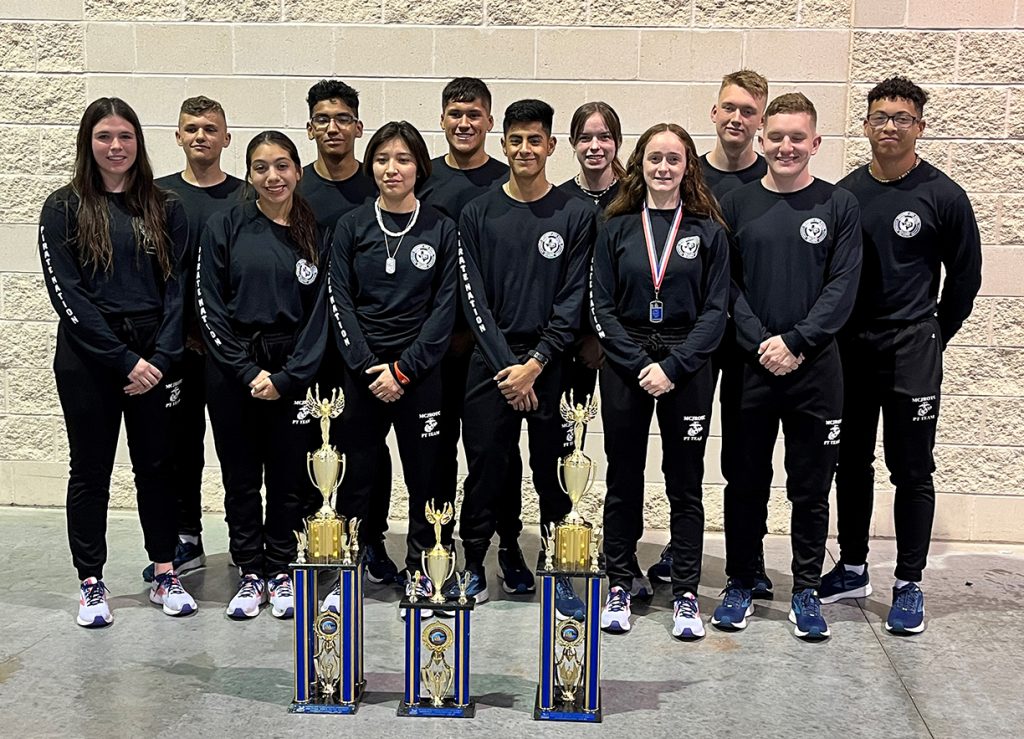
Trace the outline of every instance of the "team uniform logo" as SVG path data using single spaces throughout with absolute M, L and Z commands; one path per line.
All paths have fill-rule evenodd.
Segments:
M 703 440 L 703 433 L 705 429 L 706 415 L 700 415 L 698 416 L 684 416 L 683 420 L 689 424 L 684 437 L 684 441 L 699 441 Z
M 165 405 L 166 408 L 173 408 L 180 404 L 181 394 L 182 380 L 180 379 L 166 385 L 168 393 L 168 399 Z
M 828 230 L 825 222 L 818 218 L 810 218 L 803 222 L 800 228 L 800 236 L 807 242 L 811 244 L 819 244 L 828 236 Z
M 917 422 L 932 421 L 936 419 L 937 414 L 936 410 L 937 396 L 932 395 L 930 396 L 916 397 L 911 399 L 916 406 L 915 413 L 912 419 L 913 422 Z
M 300 283 L 304 285 L 310 285 L 316 280 L 318 273 L 317 267 L 303 258 L 296 263 L 295 273 Z
M 893 222 L 893 227 L 896 234 L 901 237 L 907 239 L 914 237 L 921 231 L 921 220 L 919 215 L 912 211 L 903 211 L 897 215 Z
M 440 411 L 420 413 L 418 417 L 424 422 L 421 438 L 427 438 L 434 437 L 439 435 L 439 420 L 441 413 Z
M 297 409 L 295 418 L 292 422 L 293 425 L 307 425 L 311 422 L 309 416 L 310 412 L 305 400 L 296 400 L 292 402 Z
M 825 421 L 825 424 L 828 429 L 826 438 L 823 444 L 827 446 L 832 445 L 839 445 L 840 441 L 841 427 L 842 419 L 831 419 Z
M 413 247 L 410 253 L 410 258 L 412 263 L 416 268 L 426 271 L 433 267 L 436 261 L 436 253 L 434 248 L 430 244 L 422 243 Z
M 687 259 L 694 259 L 697 255 L 699 251 L 701 241 L 699 236 L 681 238 L 676 245 L 676 250 L 680 257 Z
M 543 234 L 538 241 L 538 248 L 541 255 L 548 259 L 554 259 L 560 256 L 564 250 L 564 239 L 560 234 L 554 231 L 550 231 Z

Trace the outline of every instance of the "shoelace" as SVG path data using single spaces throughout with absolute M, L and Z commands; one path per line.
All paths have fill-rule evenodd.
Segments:
M 737 587 L 728 587 L 723 591 L 724 597 L 723 602 L 723 606 L 733 608 L 742 606 L 746 600 L 746 597 L 743 590 Z
M 287 577 L 283 577 L 274 581 L 273 588 L 275 595 L 279 597 L 292 597 L 293 595 L 291 579 Z
M 109 592 L 105 585 L 101 580 L 93 584 L 84 586 L 83 591 L 83 596 L 86 606 L 95 606 L 104 602 L 106 593 Z
M 260 581 L 257 577 L 248 576 L 242 579 L 238 593 L 238 597 L 249 598 L 258 597 L 262 592 Z
M 617 591 L 612 593 L 606 608 L 612 612 L 619 612 L 625 610 L 627 603 L 627 593 L 624 591 Z
M 905 588 L 897 591 L 895 607 L 900 610 L 910 612 L 917 612 L 919 605 L 919 595 L 921 591 L 916 588 Z
M 676 602 L 677 615 L 681 615 L 687 618 L 696 618 L 698 611 L 698 607 L 696 599 L 686 598 L 679 598 Z
M 569 599 L 576 599 L 578 597 L 568 577 L 560 577 L 556 579 L 556 597 L 564 600 Z
M 155 577 L 168 595 L 179 595 L 185 592 L 177 575 L 172 572 L 170 573 L 164 573 Z
M 816 597 L 810 592 L 804 592 L 797 596 L 798 601 L 804 614 L 811 617 L 820 617 L 820 603 Z

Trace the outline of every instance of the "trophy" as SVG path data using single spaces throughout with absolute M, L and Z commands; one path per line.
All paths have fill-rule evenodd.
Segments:
M 303 531 L 295 531 L 298 548 L 296 561 L 292 566 L 295 604 L 294 664 L 295 672 L 294 699 L 288 711 L 295 713 L 354 713 L 365 687 L 362 653 L 362 586 L 358 519 L 347 520 L 337 514 L 331 503 L 343 476 L 344 459 L 329 442 L 330 422 L 341 414 L 345 404 L 343 394 L 335 388 L 327 398 L 322 398 L 317 385 L 315 391 L 307 390 L 305 408 L 312 417 L 319 419 L 322 443 L 316 451 L 307 454 L 307 472 L 312 483 L 320 492 L 324 502 L 318 511 L 304 520 Z M 340 605 L 338 612 L 319 609 L 317 574 L 326 570 L 339 579 Z
M 592 489 L 596 476 L 596 465 L 582 450 L 584 428 L 598 413 L 598 401 L 588 396 L 583 404 L 576 404 L 572 392 L 560 402 L 561 417 L 573 428 L 574 450 L 558 461 L 559 481 L 572 503 L 571 511 L 561 522 L 549 524 L 542 538 L 544 560 L 538 572 L 541 592 L 540 658 L 538 686 L 534 717 L 538 720 L 601 722 L 600 681 L 600 613 L 604 572 L 600 560 L 601 531 L 585 520 L 578 511 L 578 503 Z M 582 578 L 585 583 L 585 614 L 574 618 L 557 612 L 555 605 L 555 583 L 557 578 Z
M 415 594 L 415 586 L 398 606 L 405 611 L 405 688 L 397 712 L 398 716 L 471 717 L 475 714 L 475 705 L 469 691 L 470 617 L 476 599 L 467 595 L 470 573 L 455 574 L 456 556 L 441 543 L 443 526 L 453 520 L 454 510 L 451 502 L 445 502 L 439 510 L 432 500 L 425 505 L 426 520 L 434 527 L 435 545 L 421 554 L 422 572 L 430 583 L 430 596 L 424 599 Z M 445 597 L 444 585 L 454 573 L 456 582 L 455 597 Z M 437 615 L 454 616 L 454 629 L 437 620 Z M 421 583 L 421 571 L 413 574 L 413 583 Z M 427 663 L 420 665 L 425 651 Z

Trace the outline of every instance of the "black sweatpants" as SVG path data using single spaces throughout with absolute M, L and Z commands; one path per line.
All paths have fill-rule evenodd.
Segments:
M 288 570 L 296 556 L 297 544 L 294 532 L 302 529 L 302 518 L 320 506 L 320 495 L 310 482 L 306 468 L 306 455 L 320 446 L 318 423 L 309 414 L 303 397 L 284 397 L 271 401 L 253 398 L 250 389 L 239 381 L 230 370 L 226 372 L 213 360 L 207 363 L 207 400 L 217 454 L 220 462 L 225 493 L 224 502 L 231 557 L 243 575 L 255 574 L 269 579 Z M 261 486 L 266 483 L 266 510 L 264 514 Z
M 442 428 L 444 421 L 441 408 L 441 377 L 439 368 L 434 368 L 405 388 L 402 397 L 393 403 L 385 403 L 373 396 L 366 376 L 358 376 L 347 369 L 344 375 L 345 410 L 342 416 L 342 451 L 346 456 L 345 476 L 339 489 L 337 505 L 339 513 L 348 518 L 355 517 L 365 521 L 373 506 L 373 498 L 377 491 L 379 448 L 393 424 L 395 428 L 404 477 L 409 496 L 409 522 L 405 565 L 410 573 L 421 570 L 420 553 L 433 546 L 433 527 L 426 522 L 425 506 L 432 499 L 439 510 L 445 502 L 454 502 L 454 488 L 444 490 L 436 483 Z M 377 532 L 364 530 L 361 524 L 359 537 L 365 542 L 376 541 Z M 453 523 L 443 528 L 443 543 L 450 544 Z
M 502 502 L 501 498 L 515 486 L 515 495 L 521 495 L 518 487 L 510 484 L 513 455 L 518 455 L 518 445 L 523 419 L 528 423 L 530 465 L 535 488 L 538 494 L 542 525 L 561 520 L 571 510 L 571 501 L 559 485 L 556 466 L 558 459 L 571 451 L 573 444 L 571 429 L 560 417 L 559 404 L 564 385 L 564 365 L 561 357 L 552 357 L 533 385 L 538 399 L 538 410 L 526 413 L 515 411 L 503 397 L 478 347 L 470 355 L 463 420 L 463 440 L 468 462 L 468 474 L 465 484 L 465 493 L 460 519 L 460 532 L 467 563 L 481 568 L 491 539 L 496 530 L 495 515 Z
M 676 599 L 688 592 L 696 594 L 700 579 L 703 546 L 704 516 L 702 493 L 705 448 L 709 431 L 714 389 L 714 375 L 710 363 L 677 384 L 675 389 L 656 399 L 641 388 L 634 372 L 607 363 L 600 371 L 602 414 L 607 464 L 607 491 L 604 507 L 604 550 L 610 586 L 631 589 L 637 543 L 643 532 L 644 475 L 651 418 L 656 412 L 662 441 L 662 467 L 671 513 L 672 591 Z
M 178 534 L 197 536 L 202 533 L 202 514 L 201 491 L 203 471 L 205 463 L 206 405 L 206 356 L 187 347 L 178 368 L 179 376 L 171 392 L 177 387 L 177 395 L 180 400 L 172 415 L 174 462 L 174 488 L 178 502 Z
M 785 437 L 786 495 L 792 504 L 791 529 L 793 592 L 819 586 L 828 532 L 829 494 L 838 456 L 842 419 L 843 391 L 841 361 L 834 341 L 792 373 L 777 378 L 758 364 L 756 357 L 728 365 L 723 372 L 722 411 L 722 468 L 727 482 L 724 494 L 727 575 L 751 588 L 758 560 L 772 478 L 772 454 L 780 423 Z
M 64 414 L 70 448 L 70 469 L 67 493 L 67 527 L 72 558 L 80 579 L 91 577 L 102 579 L 107 556 L 106 533 L 111 479 L 122 415 L 124 419 L 136 490 L 137 504 L 147 554 L 154 563 L 172 562 L 177 542 L 176 504 L 171 482 L 171 465 L 169 417 L 171 393 L 165 381 L 142 395 L 127 396 L 122 389 L 130 383 L 126 377 L 97 363 L 69 342 L 63 322 L 58 327 L 54 367 L 58 395 Z M 151 356 L 159 320 L 136 319 L 132 323 L 110 322 L 116 334 L 134 351 L 142 356 Z
M 935 505 L 935 495 L 932 477 L 935 467 L 933 455 L 940 402 L 942 374 L 942 348 L 937 319 L 931 318 L 915 324 L 862 332 L 841 340 L 845 392 L 844 437 L 836 478 L 838 531 L 841 557 L 845 563 L 856 565 L 866 563 L 873 502 L 874 454 L 879 415 L 882 414 L 884 460 L 895 488 L 894 519 L 897 545 L 896 578 L 919 583 L 927 562 Z

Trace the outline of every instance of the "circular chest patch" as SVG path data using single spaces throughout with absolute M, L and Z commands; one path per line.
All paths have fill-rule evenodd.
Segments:
M 317 267 L 303 258 L 296 263 L 295 274 L 301 284 L 305 285 L 309 285 L 316 281 L 318 273 Z
M 918 214 L 912 211 L 903 211 L 897 215 L 893 222 L 893 227 L 896 234 L 901 237 L 908 239 L 917 235 L 921 229 L 921 220 Z
M 692 236 L 680 239 L 676 245 L 676 251 L 682 258 L 689 259 L 693 259 L 698 255 L 700 244 L 700 236 Z
M 826 224 L 820 218 L 811 218 L 804 221 L 800 228 L 800 236 L 807 242 L 811 244 L 819 244 L 827 237 L 828 233 Z
M 410 253 L 410 258 L 413 265 L 420 270 L 428 270 L 433 267 L 436 261 L 436 253 L 434 248 L 430 244 L 422 243 L 413 247 Z
M 548 259 L 554 259 L 560 256 L 564 250 L 564 239 L 560 234 L 554 231 L 550 231 L 543 234 L 538 241 L 538 248 L 541 255 Z

